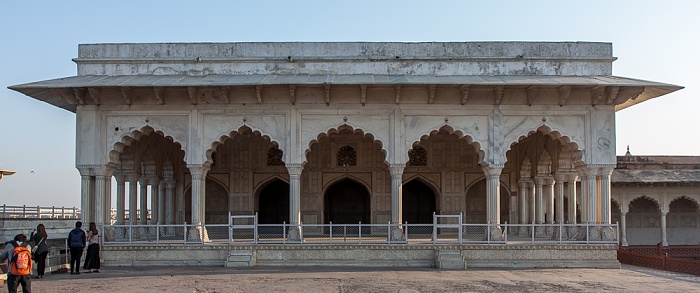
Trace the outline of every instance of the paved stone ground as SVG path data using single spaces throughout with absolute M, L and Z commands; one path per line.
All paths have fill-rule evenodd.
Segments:
M 476 270 L 401 269 L 301 267 L 259 267 L 240 269 L 217 267 L 160 267 L 140 268 L 106 267 L 99 273 L 74 275 L 64 274 L 46 275 L 45 279 L 34 279 L 32 283 L 33 292 L 402 292 L 487 292 L 491 291 L 522 292 L 573 292 L 577 291 L 598 292 L 606 291 L 621 292 L 700 292 L 700 277 L 631 266 L 623 266 L 621 270 L 588 269 Z M 0 292 L 8 292 L 5 285 Z

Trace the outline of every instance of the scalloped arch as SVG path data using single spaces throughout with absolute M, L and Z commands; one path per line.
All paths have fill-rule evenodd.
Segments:
M 670 211 L 670 207 L 672 203 L 678 200 L 687 200 L 694 204 L 696 210 L 700 210 L 700 203 L 697 199 L 684 195 L 679 195 L 681 196 L 676 196 L 672 198 L 669 202 L 669 213 Z
M 409 177 L 404 180 L 402 180 L 402 185 L 404 185 L 414 180 L 417 180 L 422 183 L 428 186 L 434 193 L 438 199 L 441 195 L 441 191 L 439 185 L 432 181 L 427 178 L 421 174 L 413 174 L 413 175 Z
M 361 179 L 352 175 L 353 174 L 345 174 L 343 175 L 333 179 L 324 185 L 322 189 L 322 193 L 321 193 L 324 200 L 325 200 L 326 194 L 329 188 L 335 184 L 344 180 L 349 180 L 354 182 L 364 187 L 367 191 L 371 198 L 372 194 L 371 187 L 369 183 L 365 182 Z
M 283 147 L 279 145 L 279 143 L 271 139 L 271 137 L 263 132 L 257 129 L 251 127 L 247 125 L 243 125 L 236 130 L 231 130 L 226 134 L 219 136 L 218 140 L 212 142 L 208 148 L 205 153 L 206 159 L 205 164 L 212 164 L 213 162 L 212 155 L 220 145 L 222 145 L 229 139 L 233 139 L 235 136 L 247 133 L 249 133 L 260 136 L 266 141 L 271 143 L 285 154 L 286 154 Z
M 486 151 L 482 149 L 481 144 L 477 141 L 469 134 L 465 134 L 460 130 L 456 130 L 446 122 L 445 124 L 438 128 L 434 128 L 420 135 L 419 139 L 415 140 L 411 143 L 411 147 L 414 147 L 427 140 L 431 136 L 435 135 L 442 130 L 446 131 L 452 135 L 456 135 L 459 140 L 465 140 L 469 146 L 473 146 L 478 156 L 478 164 L 485 164 L 484 158 L 486 157 Z M 404 155 L 404 161 L 408 162 L 409 159 L 407 150 Z
M 359 134 L 365 137 L 369 138 L 374 142 L 379 144 L 382 153 L 384 157 L 384 162 L 387 166 L 389 165 L 388 160 L 388 152 L 384 146 L 383 142 L 375 137 L 375 135 L 371 132 L 365 132 L 365 130 L 361 128 L 355 128 L 350 125 L 346 123 L 335 128 L 330 128 L 325 132 L 319 133 L 316 138 L 311 140 L 308 144 L 304 151 L 304 159 L 302 163 L 304 166 L 308 161 L 308 155 L 311 151 L 311 147 L 316 144 L 317 144 L 320 139 L 327 137 L 331 134 L 337 134 L 344 130 L 348 130 L 355 134 Z
M 656 204 L 657 208 L 660 210 L 662 206 L 659 200 L 653 197 L 646 195 L 641 195 L 639 196 L 634 197 L 627 203 L 628 209 L 629 209 L 634 201 L 641 200 L 648 200 Z
M 115 164 L 119 163 L 119 158 L 122 153 L 127 146 L 131 146 L 135 141 L 140 141 L 141 137 L 150 135 L 155 134 L 160 136 L 174 143 L 180 150 L 184 151 L 182 148 L 182 144 L 174 140 L 174 138 L 170 136 L 165 135 L 163 131 L 157 130 L 149 126 L 145 126 L 140 129 L 122 135 L 120 141 L 116 143 L 112 146 L 112 149 L 109 153 L 109 161 L 111 164 Z
M 504 154 L 507 158 L 507 153 L 512 150 L 512 147 L 526 138 L 539 132 L 545 135 L 549 135 L 562 144 L 562 145 L 567 147 L 574 155 L 572 164 L 575 164 L 581 162 L 583 156 L 583 152 L 579 148 L 579 143 L 575 141 L 572 141 L 570 137 L 562 134 L 562 131 L 549 127 L 545 122 L 541 125 L 536 128 L 532 128 L 527 131 L 527 134 L 522 135 L 513 141 L 507 142 L 508 148 L 504 150 Z

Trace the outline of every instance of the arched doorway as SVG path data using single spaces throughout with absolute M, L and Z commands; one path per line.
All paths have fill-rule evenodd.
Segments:
M 285 222 L 289 222 L 289 184 L 279 179 L 275 179 L 264 187 L 260 192 L 258 198 L 258 224 L 281 224 Z
M 219 182 L 207 178 L 205 185 L 206 190 L 205 193 L 205 224 L 228 224 L 228 192 Z M 185 193 L 185 213 L 186 219 L 191 219 L 192 199 L 191 185 Z
M 402 190 L 402 216 L 403 222 L 407 222 L 410 224 L 429 224 L 433 222 L 433 214 L 436 210 L 436 197 L 434 192 L 429 186 L 418 180 L 413 180 L 403 185 Z
M 629 210 L 626 216 L 627 234 L 628 245 L 655 245 L 660 242 L 660 211 L 658 203 L 652 199 L 644 196 L 635 199 L 629 203 Z
M 324 200 L 324 217 L 325 223 L 342 224 L 356 224 L 360 222 L 369 224 L 371 215 L 370 195 L 367 189 L 359 183 L 349 179 L 345 179 L 331 185 L 325 193 Z

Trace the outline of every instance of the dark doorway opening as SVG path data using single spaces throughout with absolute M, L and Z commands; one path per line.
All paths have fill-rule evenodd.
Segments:
M 289 184 L 281 180 L 276 179 L 263 188 L 260 192 L 258 199 L 258 224 L 281 224 L 285 222 L 289 223 Z
M 403 185 L 402 190 L 402 219 L 404 223 L 408 221 L 408 224 L 433 224 L 433 214 L 436 210 L 436 195 L 430 187 L 418 180 L 413 180 Z M 432 227 L 410 227 L 408 232 L 413 234 L 418 233 L 425 234 L 432 233 Z
M 324 219 L 326 224 L 330 223 L 334 224 L 352 224 L 356 225 L 361 222 L 363 224 L 370 224 L 370 195 L 367 189 L 363 186 L 349 179 L 345 179 L 334 184 L 326 191 L 324 202 Z M 360 230 L 356 227 L 349 226 L 343 229 L 343 233 L 352 234 L 358 234 Z M 363 227 L 362 234 L 369 234 L 371 230 L 370 227 Z M 333 233 L 337 233 L 335 227 Z M 324 232 L 329 233 L 328 228 Z

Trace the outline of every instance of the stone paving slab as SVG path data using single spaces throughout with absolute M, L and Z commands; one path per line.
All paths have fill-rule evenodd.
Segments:
M 48 275 L 43 279 L 34 279 L 32 283 L 33 292 L 399 292 L 403 293 L 414 292 L 600 292 L 700 292 L 700 277 L 632 266 L 623 266 L 623 269 L 536 269 L 482 270 L 393 269 L 332 267 L 257 267 L 240 269 L 219 267 L 106 267 L 99 273 L 83 273 L 79 275 L 61 274 Z M 0 292 L 8 292 L 5 285 Z

